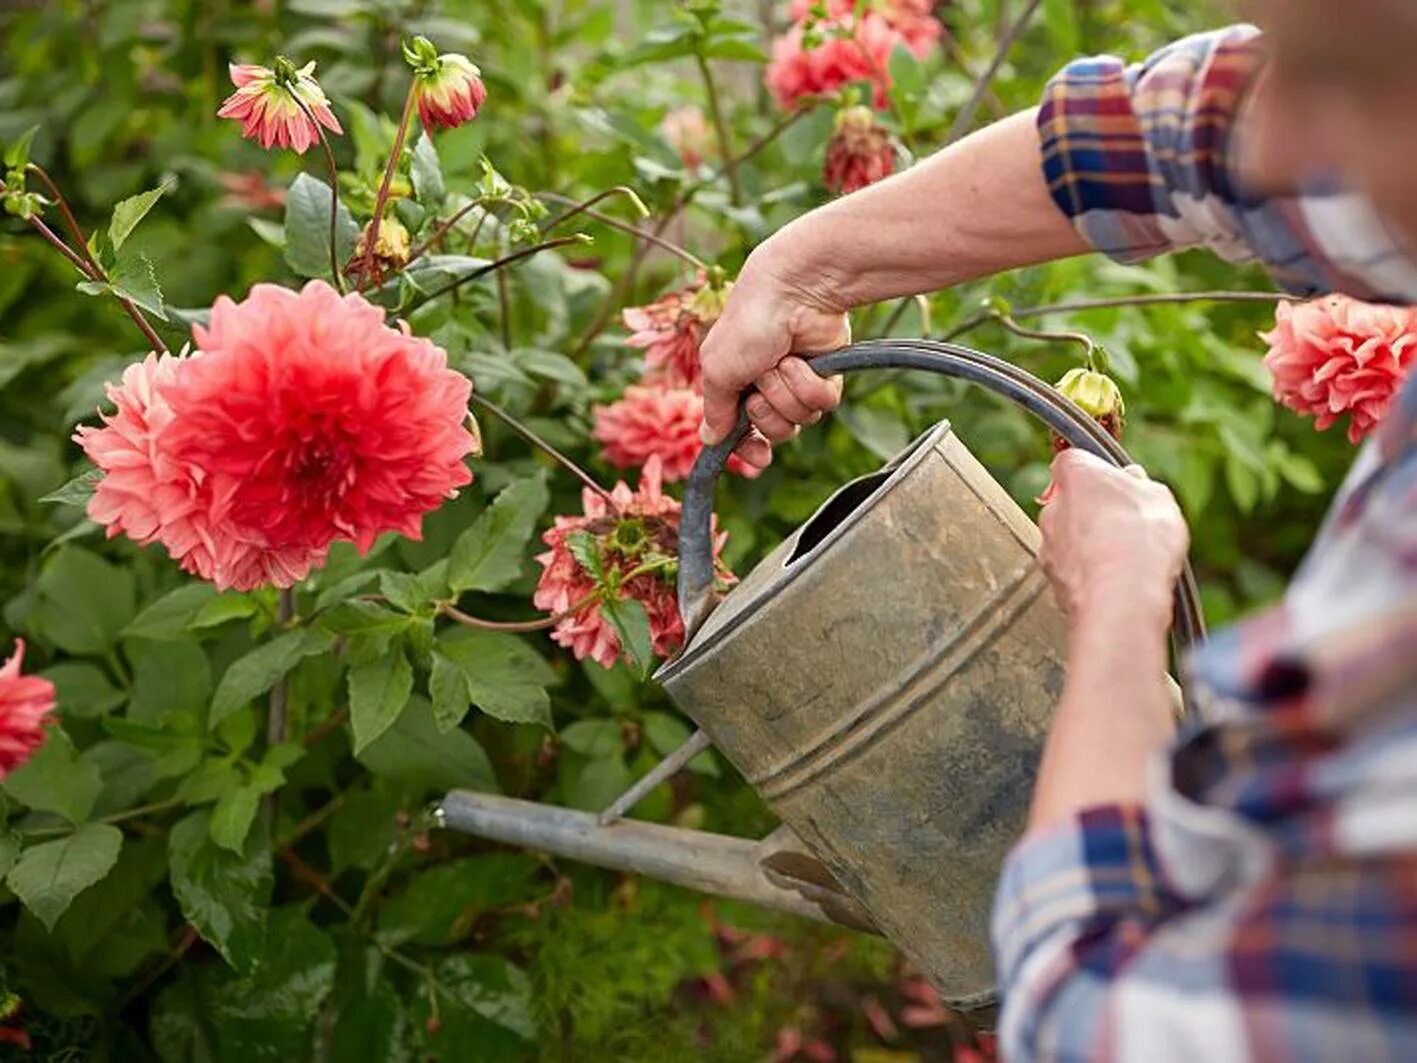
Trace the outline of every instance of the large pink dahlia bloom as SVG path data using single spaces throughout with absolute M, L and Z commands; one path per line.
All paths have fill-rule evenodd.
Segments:
M 702 394 L 692 388 L 672 388 L 652 384 L 629 386 L 619 400 L 609 405 L 595 407 L 592 438 L 602 444 L 602 457 L 617 468 L 644 467 L 653 456 L 660 460 L 664 481 L 673 482 L 686 478 L 703 446 L 699 432 L 703 414 Z M 758 470 L 735 456 L 729 459 L 728 470 L 749 477 L 757 476 Z

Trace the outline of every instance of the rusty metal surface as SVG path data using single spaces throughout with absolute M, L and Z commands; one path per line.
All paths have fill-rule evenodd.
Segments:
M 1066 626 L 1034 561 L 1039 536 L 1033 524 L 943 424 L 917 442 L 884 482 L 849 486 L 820 512 L 833 526 L 825 533 L 815 517 L 756 568 L 707 619 L 687 649 L 659 673 L 669 692 L 893 941 L 953 1000 L 982 1001 L 995 984 L 987 930 L 996 878 L 1005 853 L 1022 830 L 1048 720 L 1062 687 Z M 804 556 L 791 560 L 803 537 L 817 542 Z

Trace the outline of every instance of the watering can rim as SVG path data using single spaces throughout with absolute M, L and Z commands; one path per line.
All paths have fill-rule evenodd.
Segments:
M 869 515 L 872 508 L 901 484 L 908 473 L 924 460 L 935 444 L 953 433 L 952 422 L 946 417 L 925 430 L 880 468 L 842 483 L 786 538 L 757 563 L 753 571 L 770 561 L 773 556 L 807 527 L 847 489 L 867 479 L 885 477 L 860 504 L 807 552 L 782 565 L 773 589 L 780 591 L 800 578 L 813 564 L 837 547 L 843 537 Z M 766 595 L 735 614 L 724 624 L 712 626 L 711 619 L 741 587 L 741 583 L 728 592 L 727 596 L 697 628 L 689 633 L 683 646 L 653 673 L 652 679 L 661 684 L 672 681 L 740 629 L 742 625 L 759 613 L 769 599 Z

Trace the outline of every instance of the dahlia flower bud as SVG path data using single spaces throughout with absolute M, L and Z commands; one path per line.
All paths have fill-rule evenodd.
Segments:
M 381 222 L 374 250 L 375 256 L 383 268 L 395 271 L 402 268 L 409 260 L 411 249 L 411 238 L 407 228 L 394 217 L 385 215 Z M 372 223 L 367 223 L 361 233 L 353 259 L 357 263 L 363 261 L 367 253 L 367 242 Z
M 1125 404 L 1118 385 L 1107 375 L 1089 368 L 1078 367 L 1069 371 L 1055 385 L 1056 389 L 1096 420 L 1115 438 L 1120 439 L 1125 418 Z
M 230 64 L 229 73 L 238 90 L 223 102 L 217 116 L 240 121 L 243 125 L 242 135 L 269 149 L 273 146 L 287 147 L 301 154 L 320 140 L 319 126 L 339 135 L 343 130 L 330 109 L 327 98 L 313 76 L 315 62 L 298 68 L 287 58 L 279 56 L 271 68 L 250 64 Z
M 479 68 L 465 56 L 455 53 L 440 53 L 426 37 L 418 36 L 404 46 L 404 57 L 414 71 L 413 91 L 424 130 L 431 135 L 435 129 L 451 129 L 473 120 L 485 101 L 486 91 Z
M 895 153 L 889 132 L 877 122 L 871 109 L 863 106 L 852 106 L 837 112 L 833 133 L 828 143 L 822 179 L 829 190 L 844 195 L 882 180 L 894 171 Z

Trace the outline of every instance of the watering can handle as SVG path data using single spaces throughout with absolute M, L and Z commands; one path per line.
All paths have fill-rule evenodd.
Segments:
M 1120 467 L 1133 463 L 1126 450 L 1093 419 L 1050 385 L 1011 363 L 956 344 L 926 340 L 870 340 L 810 359 L 807 363 L 821 376 L 869 368 L 921 369 L 966 380 L 1006 398 L 1031 413 L 1070 444 Z M 712 516 L 716 483 L 733 449 L 748 431 L 748 418 L 741 406 L 737 424 L 726 440 L 701 452 L 688 478 L 682 506 L 679 553 L 678 600 L 688 642 L 715 606 L 715 576 L 712 543 Z M 1173 633 L 1178 654 L 1205 637 L 1204 623 L 1193 572 L 1187 562 L 1176 588 Z

